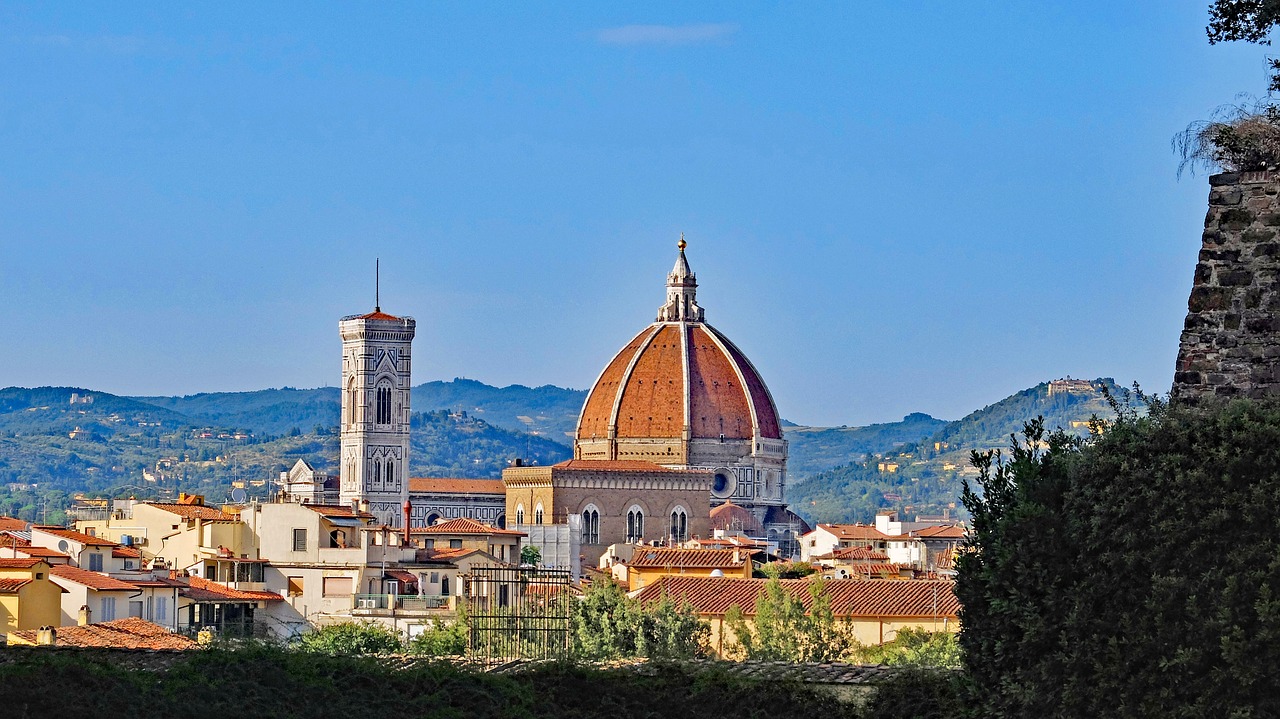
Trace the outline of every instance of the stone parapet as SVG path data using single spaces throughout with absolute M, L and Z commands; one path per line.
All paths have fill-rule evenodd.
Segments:
M 1280 395 L 1280 191 L 1280 173 L 1272 172 L 1222 173 L 1210 178 L 1209 206 L 1180 345 L 1172 391 L 1174 400 L 1193 403 L 1207 397 L 1235 397 L 1258 398 Z

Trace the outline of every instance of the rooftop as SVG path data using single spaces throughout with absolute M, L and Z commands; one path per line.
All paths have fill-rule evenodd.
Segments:
M 890 535 L 884 534 L 871 525 L 859 524 L 825 524 L 819 523 L 816 528 L 833 534 L 840 539 L 856 539 L 881 541 L 891 539 Z
M 134 649 L 173 650 L 189 650 L 199 647 L 197 642 L 187 637 L 173 633 L 164 627 L 138 618 L 121 619 L 82 626 L 68 626 L 56 628 L 56 645 L 76 647 L 108 647 Z M 36 644 L 36 630 L 20 630 L 10 634 L 16 636 L 22 641 L 10 644 Z
M 187 577 L 188 587 L 182 591 L 183 596 L 197 602 L 234 602 L 283 601 L 281 595 L 272 592 L 260 591 L 248 591 L 235 589 L 195 576 Z
M 82 585 L 98 591 L 137 591 L 138 587 L 134 584 L 113 578 L 107 575 L 67 565 L 53 565 L 50 570 L 51 576 L 67 581 Z
M 450 535 L 463 534 L 517 536 L 528 536 L 524 533 L 513 530 L 501 529 L 488 525 L 467 517 L 460 517 L 427 527 L 411 528 L 411 534 L 443 534 Z
M 825 594 L 830 598 L 832 611 L 838 617 L 896 617 L 956 619 L 961 605 L 954 594 L 952 582 L 936 580 L 880 580 L 848 579 L 825 581 Z M 688 602 L 700 615 L 722 615 L 735 605 L 748 615 L 754 615 L 756 601 L 769 580 L 732 578 L 677 576 L 666 576 L 640 590 L 637 596 L 642 602 L 654 602 L 666 595 L 678 603 Z M 784 590 L 801 601 L 807 609 L 812 603 L 809 579 L 780 580 Z
M 693 549 L 671 548 L 637 548 L 628 566 L 635 568 L 704 568 L 741 569 L 745 563 L 750 561 L 751 551 L 739 549 Z
M 33 532 L 40 532 L 83 544 L 87 546 L 114 546 L 118 543 L 115 542 L 66 528 L 52 526 L 36 525 L 32 527 Z
M 435 478 L 434 478 L 409 478 L 409 490 L 411 494 L 417 493 L 422 494 L 486 494 L 505 495 L 505 486 L 500 479 Z
M 142 502 L 141 506 L 150 506 L 179 516 L 186 520 L 200 519 L 206 521 L 238 521 L 238 515 L 225 512 L 221 510 L 196 504 L 163 503 L 159 502 Z

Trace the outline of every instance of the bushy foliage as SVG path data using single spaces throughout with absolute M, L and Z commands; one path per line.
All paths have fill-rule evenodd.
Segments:
M 835 661 L 848 656 L 857 645 L 849 625 L 835 619 L 822 577 L 815 577 L 809 584 L 810 606 L 807 611 L 802 599 L 786 591 L 779 579 L 775 577 L 768 580 L 754 607 L 754 615 L 749 621 L 739 607 L 732 606 L 724 618 L 736 638 L 729 652 L 741 659 L 780 661 L 811 662 Z
M 880 645 L 858 647 L 850 658 L 859 663 L 929 668 L 961 668 L 962 656 L 959 643 L 955 634 L 948 632 L 932 632 L 927 630 L 907 627 L 897 631 L 893 640 Z
M 972 716 L 970 701 L 971 690 L 962 672 L 917 667 L 907 671 L 895 673 L 887 680 L 877 686 L 863 709 L 863 716 L 876 719 L 954 719 L 961 717 Z
M 786 579 L 793 579 L 806 577 L 814 574 L 816 570 L 812 564 L 808 562 L 775 561 L 762 564 L 759 568 L 759 574 L 767 578 Z
M 523 565 L 531 565 L 536 566 L 542 562 L 541 550 L 536 545 L 527 544 L 521 548 L 520 557 L 520 563 Z
M 429 626 L 411 638 L 406 645 L 407 651 L 412 654 L 437 657 L 460 656 L 466 652 L 468 643 L 468 628 L 465 613 L 460 612 L 458 617 L 452 622 L 447 623 L 439 618 L 433 618 Z
M 298 647 L 305 651 L 336 655 L 359 656 L 374 656 L 400 653 L 404 651 L 404 638 L 400 633 L 380 624 L 368 622 L 344 622 L 323 627 L 301 636 L 298 641 Z
M 1269 100 L 1245 99 L 1240 102 L 1219 107 L 1208 120 L 1194 122 L 1174 138 L 1174 148 L 1182 158 L 1179 168 L 1179 175 L 1186 169 L 1212 171 L 1216 169 L 1233 172 L 1273 170 L 1280 166 L 1280 107 Z
M 1273 689 L 1273 678 L 1280 670 L 1280 536 L 1275 510 L 1280 504 L 1280 407 L 1242 401 L 1200 408 L 1152 404 L 1149 417 L 1129 411 L 1088 442 L 1045 432 L 1042 424 L 1031 422 L 1008 456 L 975 456 L 982 473 L 964 499 L 974 518 L 970 551 L 959 556 L 957 594 L 963 603 L 961 645 L 983 714 L 989 716 L 1280 716 L 1280 696 Z
M 597 580 L 587 590 L 582 599 L 574 604 L 571 618 L 573 653 L 576 658 L 593 661 L 635 657 L 673 659 L 698 657 L 706 653 L 711 630 L 688 606 L 679 606 L 666 597 L 653 607 L 645 607 L 625 594 L 620 586 L 609 580 Z

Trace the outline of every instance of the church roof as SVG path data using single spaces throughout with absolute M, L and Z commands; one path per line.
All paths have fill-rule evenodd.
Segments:
M 429 478 L 409 478 L 409 494 L 492 494 L 505 495 L 505 487 L 501 479 Z
M 576 431 L 577 440 L 620 438 L 684 438 L 713 439 L 783 438 L 775 404 L 763 380 L 745 355 L 719 331 L 703 321 L 703 311 L 694 300 L 696 281 L 686 262 L 682 248 L 676 266 L 668 278 L 668 305 L 660 309 L 659 320 L 639 333 L 609 362 L 588 395 Z
M 460 517 L 427 527 L 411 528 L 411 534 L 480 535 L 528 536 L 524 533 L 516 531 L 497 528 L 467 517 Z
M 727 502 L 710 509 L 710 526 L 712 530 L 737 530 L 748 533 L 761 533 L 765 530 L 759 520 L 747 509 L 731 502 Z

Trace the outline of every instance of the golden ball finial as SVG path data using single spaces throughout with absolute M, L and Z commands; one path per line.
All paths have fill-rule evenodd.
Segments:
M 678 243 L 678 247 L 682 252 L 686 248 L 687 244 L 684 238 L 684 234 L 682 232 Z

